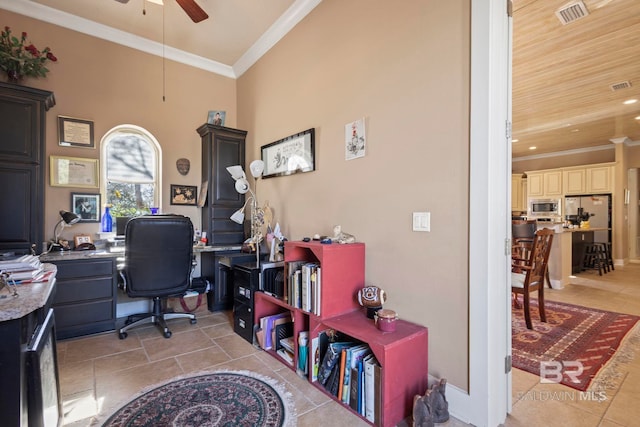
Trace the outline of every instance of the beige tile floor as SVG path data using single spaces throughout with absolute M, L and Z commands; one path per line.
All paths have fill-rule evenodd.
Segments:
M 75 427 L 97 425 L 96 421 L 144 389 L 179 376 L 214 369 L 249 370 L 271 377 L 282 383 L 292 395 L 298 417 L 298 426 L 364 426 L 368 424 L 335 402 L 267 354 L 255 348 L 233 332 L 230 312 L 209 313 L 204 307 L 198 310 L 198 323 L 191 326 L 187 320 L 175 320 L 169 323 L 174 335 L 167 340 L 153 327 L 136 328 L 131 331 L 127 339 L 121 341 L 114 332 L 58 342 L 58 350 L 61 390 L 65 415 L 64 425 Z M 601 403 L 566 400 L 532 400 L 522 396 L 544 396 L 545 391 L 573 391 L 563 386 L 540 384 L 537 377 L 522 371 L 513 370 L 513 412 L 507 419 L 505 426 L 625 426 L 640 425 L 640 352 L 634 361 L 622 368 L 622 376 L 616 389 L 607 391 L 607 400 Z M 563 290 L 548 290 L 546 298 L 615 311 L 640 314 L 640 264 L 631 264 L 601 277 L 594 273 L 583 273 Z M 453 418 L 442 426 L 454 427 L 467 425 Z

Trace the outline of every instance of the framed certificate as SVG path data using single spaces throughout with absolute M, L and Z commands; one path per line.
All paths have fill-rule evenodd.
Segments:
M 58 116 L 59 145 L 62 146 L 91 148 L 95 148 L 94 137 L 94 122 L 87 120 L 79 119 L 63 116 Z
M 50 186 L 70 187 L 99 188 L 99 182 L 98 159 L 83 158 L 56 156 L 51 155 L 50 158 Z

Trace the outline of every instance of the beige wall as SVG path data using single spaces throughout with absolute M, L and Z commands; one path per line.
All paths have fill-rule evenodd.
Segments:
M 143 127 L 153 134 L 160 143 L 163 153 L 162 210 L 191 216 L 195 226 L 200 227 L 200 213 L 197 207 L 169 206 L 169 184 L 201 185 L 201 142 L 195 128 L 206 122 L 208 110 L 227 110 L 226 124 L 232 127 L 237 123 L 236 81 L 198 69 L 167 60 L 164 65 L 166 79 L 163 87 L 163 59 L 158 57 L 3 10 L 3 25 L 9 25 L 14 33 L 27 32 L 30 40 L 40 49 L 50 45 L 59 62 L 49 65 L 50 72 L 45 79 L 26 79 L 22 84 L 55 92 L 56 105 L 47 114 L 47 155 L 99 158 L 100 139 L 109 129 L 121 124 L 133 124 Z M 94 120 L 96 149 L 59 147 L 57 135 L 57 115 Z M 49 168 L 47 164 L 45 231 L 45 237 L 52 238 L 54 225 L 59 219 L 59 209 L 70 209 L 70 192 L 99 192 L 95 189 L 51 187 L 48 180 Z M 95 223 L 84 223 L 65 229 L 62 236 L 72 238 L 74 234 L 98 232 L 100 227 Z M 177 159 L 184 157 L 191 161 L 191 171 L 185 177 L 178 173 L 175 164 Z
M 200 185 L 200 141 L 195 129 L 205 121 L 208 109 L 227 110 L 227 125 L 248 130 L 247 163 L 260 156 L 260 146 L 312 127 L 316 128 L 316 172 L 259 181 L 258 196 L 262 203 L 268 200 L 288 239 L 330 233 L 337 223 L 367 245 L 366 282 L 386 289 L 390 297 L 385 307 L 396 310 L 400 317 L 429 327 L 429 365 L 431 374 L 448 379 L 449 383 L 468 391 L 468 217 L 470 1 L 405 0 L 400 7 L 388 8 L 386 2 L 358 0 L 346 2 L 326 0 L 237 82 L 166 60 L 166 102 L 162 102 L 162 59 L 8 12 L 6 22 L 15 32 L 27 31 L 35 44 L 48 43 L 60 60 L 46 79 L 24 81 L 26 85 L 54 91 L 58 103 L 47 115 L 47 154 L 97 158 L 100 151 L 57 146 L 57 115 L 66 115 L 95 121 L 96 146 L 104 133 L 123 122 L 143 126 L 155 135 L 163 149 L 163 209 L 192 216 L 195 225 L 201 224 L 197 208 L 168 206 L 168 191 L 170 183 Z M 365 117 L 368 148 L 365 158 L 345 161 L 344 124 Z M 51 233 L 60 209 L 69 209 L 70 193 L 81 189 L 51 188 L 47 180 L 45 234 Z M 411 232 L 412 212 L 431 211 L 431 233 Z M 175 161 L 182 156 L 191 159 L 192 170 L 185 178 L 176 173 Z M 97 231 L 98 224 L 80 224 L 64 230 L 64 236 Z
M 248 130 L 247 162 L 260 157 L 260 146 L 312 127 L 316 128 L 316 172 L 259 181 L 258 195 L 261 202 L 268 201 L 289 240 L 317 234 L 331 234 L 336 223 L 367 245 L 366 282 L 386 289 L 390 297 L 385 307 L 396 310 L 400 317 L 429 327 L 429 373 L 448 378 L 450 383 L 467 390 L 468 340 L 468 231 L 469 94 L 469 1 L 406 0 L 391 8 L 383 1 L 359 0 L 343 1 L 329 0 L 323 2 L 238 81 L 238 126 Z M 364 116 L 366 124 L 367 150 L 365 158 L 345 161 L 345 125 Z M 412 211 L 431 211 L 431 233 L 412 232 Z

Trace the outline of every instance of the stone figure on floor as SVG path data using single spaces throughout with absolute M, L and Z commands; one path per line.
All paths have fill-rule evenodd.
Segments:
M 444 423 L 449 419 L 448 404 L 445 395 L 446 379 L 441 379 L 438 383 L 434 384 L 430 390 L 428 388 L 424 396 L 415 395 L 414 399 L 413 412 L 413 427 L 433 427 L 435 423 Z

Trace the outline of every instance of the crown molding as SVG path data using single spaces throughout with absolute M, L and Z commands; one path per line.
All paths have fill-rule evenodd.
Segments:
M 516 162 L 521 161 L 538 159 L 563 156 L 569 155 L 573 155 L 590 152 L 608 150 L 613 150 L 615 145 L 602 145 L 604 146 L 599 146 L 577 149 L 545 153 L 534 155 L 527 156 L 517 157 L 512 158 L 512 162 Z
M 305 17 L 323 0 L 296 0 L 274 23 L 241 57 L 233 66 L 234 73 L 238 78 L 243 74 L 269 50 L 276 44 Z
M 247 70 L 321 2 L 321 0 L 296 0 L 292 5 L 258 40 L 233 66 L 228 65 L 196 55 L 141 37 L 37 3 L 27 0 L 0 0 L 0 8 L 75 31 L 125 46 L 150 54 L 168 59 L 230 78 L 237 78 Z

